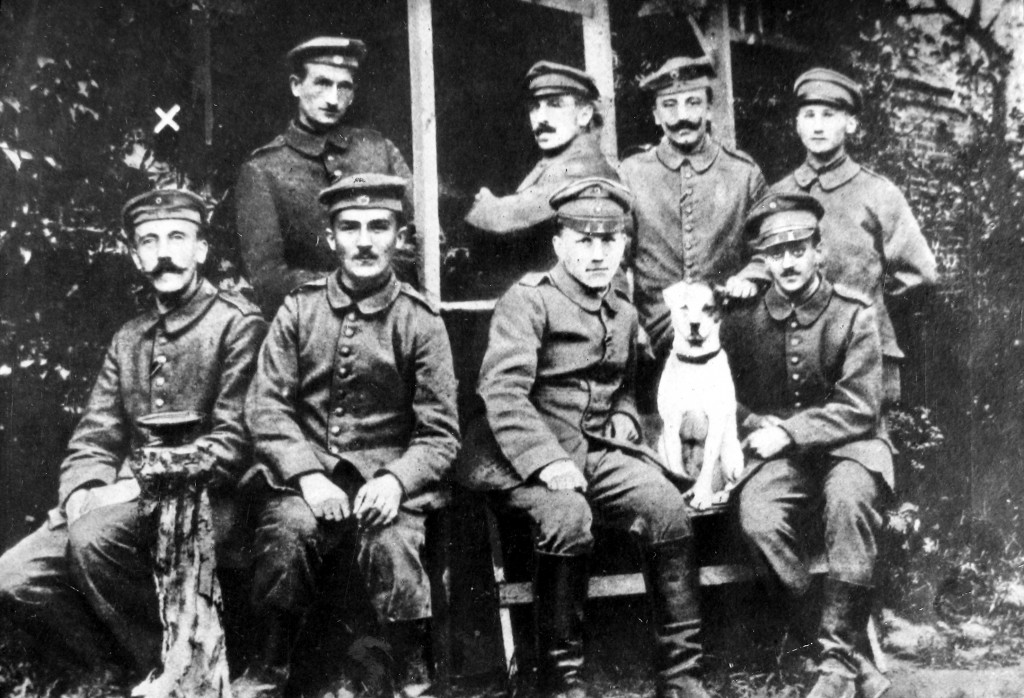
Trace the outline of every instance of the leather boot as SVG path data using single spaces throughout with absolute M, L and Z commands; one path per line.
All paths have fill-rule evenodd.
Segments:
M 537 643 L 539 688 L 542 696 L 573 698 L 585 698 L 586 693 L 581 674 L 584 659 L 583 648 L 583 614 L 588 582 L 587 558 L 583 556 L 560 555 L 536 552 L 535 588 L 535 622 Z
M 807 698 L 853 698 L 859 693 L 867 698 L 879 698 L 889 687 L 889 682 L 878 670 L 868 656 L 867 626 L 871 608 L 872 588 L 826 578 L 824 589 L 824 605 L 819 636 L 821 656 L 818 668 L 819 678 Z
M 260 625 L 262 642 L 257 656 L 243 674 L 232 682 L 231 689 L 234 698 L 282 698 L 289 677 L 291 653 L 303 623 L 303 619 L 292 614 L 277 612 L 271 612 Z
M 429 655 L 429 620 L 415 620 L 389 623 L 386 626 L 387 639 L 390 646 L 391 657 L 390 666 L 390 684 L 394 698 L 429 698 L 432 694 L 431 662 Z
M 700 633 L 699 578 L 695 558 L 692 537 L 654 543 L 646 547 L 645 553 L 648 593 L 652 609 L 656 651 L 655 666 L 657 677 L 656 695 L 660 698 L 710 698 L 700 679 L 703 654 Z

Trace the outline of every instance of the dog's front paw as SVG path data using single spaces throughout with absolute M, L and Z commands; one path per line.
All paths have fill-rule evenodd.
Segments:
M 715 503 L 715 495 L 710 488 L 699 487 L 695 486 L 688 491 L 685 495 L 689 500 L 690 506 L 695 509 L 700 510 L 705 510 L 711 508 Z

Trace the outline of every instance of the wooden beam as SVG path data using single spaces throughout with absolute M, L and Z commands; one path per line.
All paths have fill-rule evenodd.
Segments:
M 707 22 L 704 32 L 704 37 L 710 46 L 717 73 L 713 88 L 714 94 L 714 101 L 712 105 L 712 115 L 715 135 L 719 141 L 731 147 L 735 146 L 734 100 L 731 55 L 732 32 L 729 23 L 728 4 L 729 0 L 718 0 L 709 4 L 706 14 Z
M 432 0 L 407 0 L 413 148 L 413 167 L 415 223 L 422 242 L 422 266 L 420 272 L 420 280 L 425 290 L 439 300 L 441 287 L 440 244 L 441 235 L 438 206 L 439 192 L 432 20 Z
M 601 150 L 611 163 L 616 163 L 618 159 L 614 89 L 614 56 L 612 51 L 609 0 L 593 0 L 591 4 L 593 12 L 590 16 L 584 15 L 582 20 L 585 64 L 587 72 L 594 77 L 601 95 L 599 108 L 604 118 L 604 126 L 601 132 Z
M 595 13 L 594 3 L 590 0 L 520 0 L 520 2 L 542 6 L 586 17 L 593 17 Z

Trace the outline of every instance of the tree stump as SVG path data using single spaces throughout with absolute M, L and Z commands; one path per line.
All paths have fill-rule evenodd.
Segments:
M 207 490 L 214 460 L 211 454 L 190 445 L 173 447 L 147 446 L 132 455 L 132 468 L 141 485 L 143 506 L 155 504 L 158 511 L 159 528 L 154 556 L 154 572 L 163 628 L 162 669 L 160 675 L 152 675 L 133 690 L 133 695 L 148 698 L 231 698 L 224 632 L 221 620 L 222 598 L 217 576 L 212 512 Z

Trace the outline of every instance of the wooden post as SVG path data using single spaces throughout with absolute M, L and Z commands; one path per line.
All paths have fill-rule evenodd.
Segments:
M 421 280 L 424 289 L 436 299 L 440 299 L 441 286 L 439 196 L 434 69 L 433 49 L 432 6 L 431 0 L 407 0 L 413 148 L 413 175 L 415 195 L 416 226 L 422 241 L 423 257 Z
M 605 156 L 614 164 L 618 159 L 615 106 L 614 73 L 614 60 L 611 42 L 611 30 L 608 0 L 590 0 L 591 14 L 582 13 L 582 22 L 585 63 L 586 69 L 595 79 L 601 96 L 599 108 L 604 118 L 604 126 L 601 132 L 601 149 Z
M 719 141 L 731 147 L 735 146 L 734 100 L 731 55 L 731 35 L 729 22 L 728 5 L 729 0 L 716 0 L 707 8 L 707 19 L 706 36 L 711 46 L 717 75 L 714 85 L 714 101 L 712 107 L 712 115 L 715 135 Z
M 224 630 L 221 622 L 222 600 L 216 572 L 215 546 L 212 525 L 213 519 L 206 484 L 212 469 L 213 456 L 192 446 L 166 447 L 144 447 L 132 455 L 131 466 L 140 483 L 142 494 L 140 506 L 157 506 L 159 518 L 158 536 L 154 556 L 154 571 L 163 633 L 161 674 L 150 677 L 134 689 L 132 695 L 147 698 L 231 698 Z

